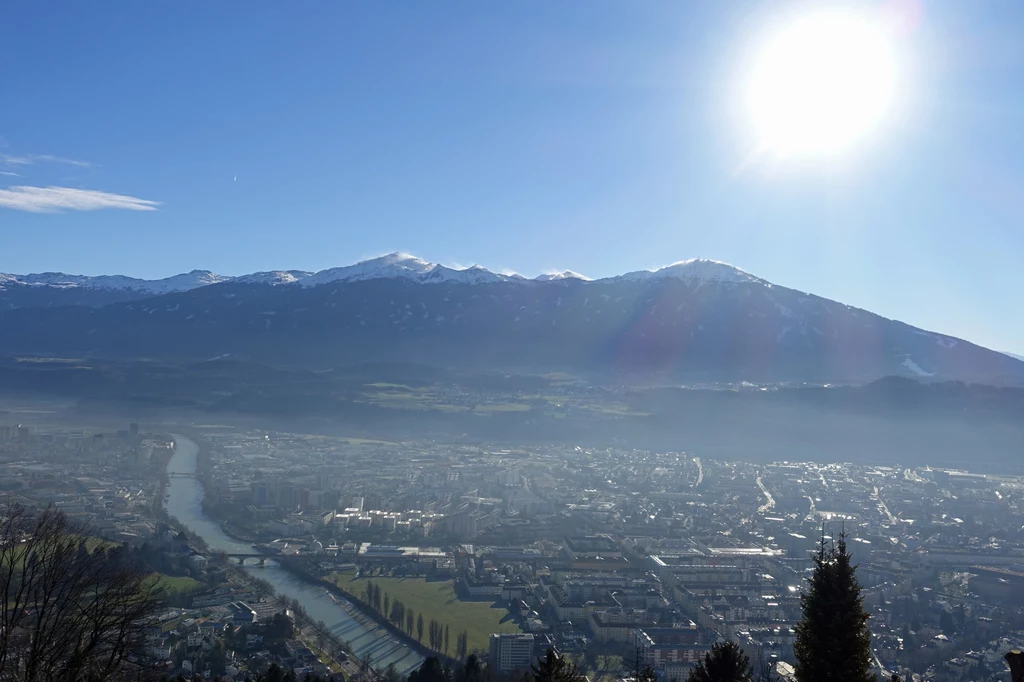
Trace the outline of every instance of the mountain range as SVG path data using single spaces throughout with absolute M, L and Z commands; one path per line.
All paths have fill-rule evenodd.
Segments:
M 893 374 L 935 381 L 952 379 L 995 384 L 1024 384 L 1024 362 L 954 337 L 918 328 L 828 299 L 773 284 L 725 263 L 698 258 L 651 271 L 638 271 L 596 280 L 568 271 L 533 278 L 492 272 L 479 266 L 457 269 L 398 253 L 316 273 L 286 270 L 227 277 L 200 270 L 154 281 L 115 276 L 86 277 L 56 273 L 0 276 L 0 354 L 199 359 L 228 355 L 277 365 L 323 367 L 387 360 L 474 368 L 585 373 L 614 381 L 640 379 L 667 382 L 771 382 L 862 383 Z

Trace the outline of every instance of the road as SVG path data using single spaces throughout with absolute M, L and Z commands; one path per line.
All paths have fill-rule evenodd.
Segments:
M 813 520 L 816 515 L 816 505 L 813 497 L 809 495 L 807 497 L 810 507 L 807 518 Z
M 883 499 L 881 498 L 879 488 L 875 485 L 873 495 L 881 508 L 888 518 L 891 525 L 896 525 L 898 521 L 895 516 L 891 513 Z
M 763 483 L 760 475 L 756 479 L 756 483 L 766 498 L 766 503 L 757 509 L 759 513 L 765 513 L 775 507 L 775 501 Z

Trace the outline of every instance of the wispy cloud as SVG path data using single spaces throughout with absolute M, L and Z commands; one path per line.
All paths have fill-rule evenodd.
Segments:
M 16 156 L 4 154 L 0 154 L 0 163 L 13 166 L 18 166 L 33 165 L 37 163 L 51 163 L 67 165 L 82 168 L 92 168 L 95 164 L 90 162 L 73 159 L 47 154 L 33 154 Z
M 6 176 L 17 177 L 21 177 L 21 175 L 17 173 L 8 171 L 0 171 L 0 175 Z
M 69 165 L 82 168 L 90 168 L 95 165 L 91 162 L 72 159 L 46 154 L 42 154 L 40 155 L 34 155 L 31 157 L 37 161 Z
M 141 211 L 156 211 L 161 202 L 142 199 L 130 196 L 91 190 L 52 186 L 48 187 L 15 186 L 0 190 L 0 207 L 36 213 L 57 213 L 67 211 L 88 211 L 106 209 L 115 209 Z

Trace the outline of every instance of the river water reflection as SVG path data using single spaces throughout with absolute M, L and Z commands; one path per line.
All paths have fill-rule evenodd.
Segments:
M 393 663 L 399 672 L 407 674 L 421 663 L 423 657 L 398 641 L 391 638 L 384 629 L 360 616 L 358 619 L 341 606 L 322 588 L 305 583 L 271 560 L 264 566 L 245 566 L 253 575 L 269 582 L 278 594 L 298 601 L 313 619 L 326 623 L 332 632 L 350 644 L 354 652 L 361 657 L 370 656 L 374 667 L 381 669 Z M 234 553 L 252 552 L 252 548 L 249 544 L 235 540 L 226 534 L 217 521 L 206 516 L 202 508 L 204 488 L 196 478 L 170 476 L 165 505 L 168 513 L 203 538 L 211 549 Z M 175 435 L 175 451 L 167 466 L 167 473 L 195 474 L 198 447 L 194 441 L 181 435 Z

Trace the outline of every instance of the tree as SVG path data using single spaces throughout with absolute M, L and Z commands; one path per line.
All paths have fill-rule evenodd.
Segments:
M 405 615 L 405 631 L 411 636 L 413 632 L 415 623 L 415 617 L 413 609 L 408 609 Z
M 457 636 L 456 653 L 457 658 L 461 659 L 465 658 L 468 651 L 468 632 L 464 631 Z
M 942 611 L 939 618 L 939 625 L 942 632 L 948 636 L 954 635 L 955 627 L 954 619 L 952 613 L 946 611 Z
M 264 635 L 267 639 L 278 640 L 289 639 L 293 637 L 293 624 L 291 619 L 283 612 L 277 612 L 266 625 L 264 631 Z
M 295 680 L 295 676 L 293 672 L 284 670 L 276 663 L 272 663 L 265 672 L 258 677 L 258 682 L 290 682 Z
M 641 668 L 637 677 L 637 682 L 658 682 L 657 674 L 651 666 L 648 663 Z
M 429 626 L 429 648 L 436 650 L 439 648 L 439 624 L 435 619 L 431 619 Z
M 549 648 L 544 657 L 531 666 L 533 682 L 582 682 L 585 678 L 579 671 L 574 663 L 570 663 L 555 653 L 553 649 Z
M 449 626 L 446 624 L 444 627 L 443 639 L 443 643 L 444 651 L 445 656 L 448 656 L 449 648 Z
M 464 667 L 460 669 L 456 675 L 456 682 L 482 682 L 485 678 L 485 669 L 479 658 L 474 654 L 465 659 Z
M 207 662 L 210 668 L 211 674 L 217 676 L 224 674 L 226 669 L 227 659 L 226 655 L 220 644 L 216 643 L 207 656 Z
M 121 547 L 88 549 L 93 541 L 86 529 L 72 524 L 62 512 L 51 507 L 31 512 L 21 505 L 9 504 L 0 510 L 0 634 L 0 679 L 18 681 L 115 679 L 143 650 L 143 624 L 158 611 L 161 595 L 158 587 L 149 577 L 149 571 L 139 564 L 132 553 Z
M 397 670 L 394 663 L 389 663 L 383 674 L 384 682 L 403 682 L 403 677 Z
M 421 644 L 423 639 L 424 620 L 421 612 L 417 617 L 416 624 L 417 639 Z
M 697 663 L 696 667 L 690 672 L 689 682 L 750 682 L 753 677 L 753 671 L 749 658 L 735 642 L 727 641 L 723 643 L 715 643 L 710 652 L 706 653 L 703 661 Z
M 420 667 L 409 675 L 409 682 L 451 682 L 452 676 L 449 669 L 442 665 L 439 658 L 432 656 L 424 660 Z
M 385 613 L 389 613 L 390 603 L 390 597 L 388 593 L 385 593 L 383 597 L 383 610 Z
M 797 682 L 819 682 L 823 680 L 838 682 L 874 682 L 868 624 L 869 614 L 864 610 L 860 586 L 855 574 L 856 569 L 847 550 L 845 533 L 840 533 L 837 543 L 828 544 L 823 537 L 817 554 L 814 559 L 815 566 L 807 589 L 801 597 L 803 617 L 796 629 L 795 653 Z

